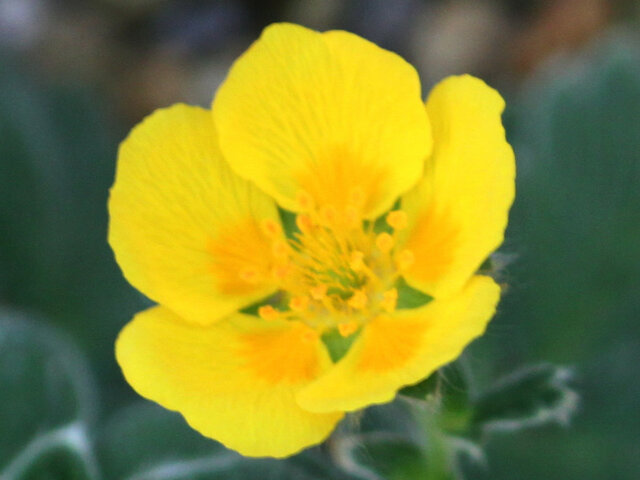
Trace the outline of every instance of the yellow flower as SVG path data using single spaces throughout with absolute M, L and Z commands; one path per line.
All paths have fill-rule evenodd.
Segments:
M 419 381 L 457 357 L 468 343 L 483 332 L 497 305 L 501 290 L 491 278 L 476 274 L 481 263 L 501 244 L 514 191 L 514 157 L 501 125 L 502 97 L 480 80 L 467 76 L 447 78 L 433 89 L 424 107 L 417 72 L 399 57 L 347 31 L 319 33 L 291 24 L 271 25 L 235 64 L 216 95 L 211 111 L 181 104 L 155 112 L 134 129 L 120 147 L 115 186 L 111 189 L 109 242 L 128 281 L 160 305 L 140 313 L 120 332 L 115 354 L 128 382 L 142 395 L 182 414 L 194 429 L 246 455 L 284 457 L 325 439 L 345 413 L 392 400 L 399 388 Z M 402 309 L 400 279 L 434 299 L 415 309 Z M 332 359 L 325 341 L 332 335 L 353 341 L 342 358 Z M 283 227 L 279 208 L 294 213 L 296 227 Z

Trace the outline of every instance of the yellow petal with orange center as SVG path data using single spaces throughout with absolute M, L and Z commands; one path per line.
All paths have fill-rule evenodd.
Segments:
M 318 207 L 329 206 L 340 210 L 350 206 L 360 208 L 365 216 L 371 218 L 390 208 L 396 198 L 415 184 L 421 176 L 425 159 L 431 150 L 430 126 L 421 99 L 420 83 L 415 69 L 398 56 L 350 33 L 339 31 L 320 33 L 292 24 L 276 24 L 266 28 L 262 35 L 234 65 L 214 99 L 213 114 L 219 131 L 221 148 L 232 169 L 274 197 L 284 208 L 294 211 L 305 210 L 312 204 Z
M 182 104 L 155 112 L 138 125 L 120 147 L 116 177 L 109 201 L 109 241 L 126 278 L 145 295 L 170 308 L 187 320 L 205 324 L 214 321 L 271 293 L 275 288 L 270 276 L 271 258 L 269 253 L 271 242 L 261 223 L 268 219 L 279 224 L 279 217 L 274 202 L 252 185 L 234 174 L 225 163 L 219 150 L 211 113 L 203 109 Z
M 295 401 L 295 393 L 324 372 L 332 364 L 322 343 L 305 325 L 275 319 L 268 322 L 255 317 L 237 314 L 209 326 L 188 324 L 164 307 L 155 307 L 139 314 L 123 329 L 116 343 L 116 355 L 125 377 L 139 394 L 167 408 L 180 412 L 194 429 L 247 456 L 288 456 L 304 448 L 321 442 L 328 436 L 343 415 L 339 413 L 319 414 L 304 411 Z
M 420 308 L 407 310 L 398 310 L 391 314 L 382 314 L 365 326 L 345 357 L 324 375 L 299 392 L 297 399 L 302 408 L 315 412 L 352 411 L 368 405 L 391 401 L 399 388 L 420 381 L 442 366 L 454 360 L 471 341 L 483 333 L 494 312 L 500 296 L 500 287 L 489 277 L 475 276 L 461 292 L 447 299 L 435 300 Z
M 408 283 L 436 298 L 453 294 L 462 287 L 486 259 L 502 242 L 515 192 L 515 164 L 513 151 L 507 142 L 501 120 L 504 102 L 499 94 L 480 80 L 469 76 L 449 77 L 436 86 L 429 96 L 426 106 L 433 127 L 434 149 L 427 165 L 424 179 L 402 199 L 402 210 L 407 213 L 408 225 L 401 233 L 401 244 L 415 254 L 415 260 L 404 276 Z

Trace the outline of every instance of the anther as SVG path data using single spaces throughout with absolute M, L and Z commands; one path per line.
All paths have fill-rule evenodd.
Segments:
M 396 288 L 391 288 L 393 289 L 388 290 L 383 293 L 383 298 L 380 304 L 383 309 L 384 310 L 389 313 L 393 312 L 395 310 L 397 303 L 398 293 Z
M 354 187 L 350 192 L 348 198 L 348 203 L 360 208 L 364 207 L 365 199 L 365 194 L 364 190 L 360 187 Z
M 296 224 L 299 229 L 303 233 L 308 233 L 312 230 L 313 226 L 313 222 L 308 214 L 300 214 L 296 216 Z
M 279 280 L 286 278 L 291 270 L 291 268 L 289 264 L 285 264 L 281 265 L 278 265 L 274 266 L 272 272 L 275 278 Z
M 305 311 L 309 303 L 309 298 L 305 296 L 297 296 L 299 297 L 294 297 L 290 300 L 289 305 L 289 306 L 293 311 L 300 312 Z
M 407 215 L 404 211 L 400 210 L 396 210 L 388 213 L 386 220 L 387 224 L 397 231 L 406 228 L 408 224 L 408 220 Z
M 242 270 L 239 274 L 240 279 L 250 284 L 256 284 L 260 280 L 258 271 L 255 269 L 251 268 L 247 268 L 243 270 Z
M 361 216 L 359 208 L 353 205 L 349 205 L 345 208 L 344 215 L 345 223 L 348 228 L 355 228 L 359 226 L 361 222 Z
M 318 301 L 324 299 L 327 293 L 328 287 L 325 285 L 319 285 L 315 286 L 310 289 L 310 294 L 313 299 Z
M 272 245 L 272 251 L 275 257 L 280 259 L 288 257 L 289 250 L 288 246 L 286 242 L 282 240 L 276 240 Z
M 399 253 L 396 259 L 397 263 L 397 266 L 400 271 L 405 271 L 412 266 L 415 261 L 415 257 L 414 253 L 410 250 L 405 249 Z
M 258 308 L 258 314 L 262 319 L 267 320 L 275 320 L 279 318 L 279 312 L 273 306 L 269 305 L 265 305 Z
M 315 341 L 318 340 L 318 336 L 317 332 L 316 332 L 310 328 L 305 328 L 301 333 L 301 339 L 305 342 L 306 342 L 310 343 Z
M 364 256 L 363 252 L 357 251 L 353 251 L 350 258 L 349 264 L 350 268 L 354 271 L 359 271 L 363 268 L 364 264 Z
M 349 299 L 346 303 L 352 308 L 358 310 L 363 310 L 366 306 L 368 302 L 368 298 L 366 294 L 361 290 L 357 290 Z
M 321 219 L 326 225 L 330 226 L 335 225 L 337 217 L 337 213 L 335 208 L 331 205 L 324 205 L 319 211 Z
M 296 196 L 297 202 L 302 211 L 311 211 L 314 207 L 314 202 L 312 197 L 307 191 L 303 190 L 299 190 Z
M 384 232 L 377 235 L 375 240 L 377 248 L 383 253 L 389 253 L 393 247 L 394 243 L 393 237 L 389 233 Z
M 280 232 L 280 228 L 278 224 L 275 220 L 271 219 L 266 219 L 262 221 L 261 227 L 263 231 L 268 238 L 273 238 L 277 236 Z
M 341 336 L 346 337 L 347 337 L 356 332 L 358 328 L 358 326 L 357 322 L 348 322 L 346 323 L 342 323 L 338 324 L 338 330 Z

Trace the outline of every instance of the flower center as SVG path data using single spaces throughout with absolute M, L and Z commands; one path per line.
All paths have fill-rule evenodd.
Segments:
M 272 246 L 275 262 L 272 273 L 280 287 L 281 305 L 264 305 L 257 311 L 264 320 L 282 318 L 301 321 L 313 328 L 321 334 L 329 330 L 336 329 L 344 336 L 349 336 L 358 330 L 361 326 L 380 312 L 391 312 L 396 308 L 397 291 L 394 286 L 401 273 L 413 264 L 413 253 L 408 250 L 396 251 L 397 233 L 407 226 L 406 214 L 399 210 L 391 211 L 386 217 L 387 231 L 376 232 L 373 222 L 364 220 L 362 214 L 362 196 L 356 192 L 350 196 L 351 201 L 341 211 L 330 205 L 315 207 L 310 196 L 304 193 L 299 194 L 299 202 L 304 211 L 296 216 L 297 232 L 284 241 L 276 222 L 268 220 L 263 223 L 263 229 L 272 240 Z

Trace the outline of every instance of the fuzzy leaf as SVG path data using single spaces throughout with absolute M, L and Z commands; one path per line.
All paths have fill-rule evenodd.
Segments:
M 417 443 L 403 435 L 390 432 L 369 432 L 361 434 L 345 435 L 337 438 L 333 445 L 332 452 L 336 463 L 356 479 L 363 480 L 388 480 L 427 479 L 428 465 L 422 449 Z
M 572 375 L 570 369 L 547 364 L 524 368 L 499 381 L 488 391 L 477 400 L 473 417 L 473 423 L 484 431 L 513 431 L 553 423 L 567 425 L 575 412 L 578 402 L 578 395 L 569 385 Z
M 81 479 L 95 479 L 98 475 L 87 432 L 88 426 L 92 424 L 95 414 L 94 385 L 85 360 L 72 343 L 56 331 L 23 314 L 13 311 L 1 310 L 0 318 L 0 406 L 0 478 L 13 480 L 58 478 Z
M 258 478 L 262 480 L 319 480 L 327 478 L 338 480 L 349 480 L 331 465 L 329 459 L 318 449 L 310 449 L 298 455 L 285 460 L 263 459 L 249 459 L 227 449 L 218 443 L 204 437 L 189 427 L 179 414 L 146 402 L 133 405 L 117 413 L 107 424 L 99 439 L 98 446 L 99 459 L 104 467 L 106 480 L 154 480 L 160 478 L 164 480 L 240 480 Z

